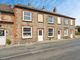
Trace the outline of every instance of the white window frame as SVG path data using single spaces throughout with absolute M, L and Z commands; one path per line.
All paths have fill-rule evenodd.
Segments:
M 66 17 L 64 20 L 64 25 L 68 25 L 69 23 L 69 21 Z
M 22 29 L 22 38 L 32 38 L 32 27 L 28 26 L 23 26 Z M 23 33 L 24 29 L 23 31 L 24 28 L 31 28 L 31 36 L 25 36 L 23 35 L 24 31 Z
M 66 29 L 64 29 L 64 36 L 68 36 L 69 31 L 66 27 Z M 65 34 L 65 30 L 67 30 L 66 33 L 68 34 Z
M 61 17 L 58 17 L 57 23 L 60 24 L 61 24 Z
M 54 37 L 54 28 L 48 28 L 48 30 L 51 29 L 53 29 L 53 35 L 51 36 L 49 36 L 49 30 L 48 33 L 48 37 Z
M 53 16 L 48 16 L 48 23 L 54 23 L 54 19 Z M 52 22 L 49 22 L 49 17 L 52 17 Z
M 43 22 L 44 18 L 43 20 L 43 14 L 38 14 L 38 18 L 38 22 Z M 40 19 L 39 19 L 41 16 L 42 20 Z
M 73 20 L 70 20 L 70 25 L 73 25 Z
M 26 21 L 32 21 L 32 13 L 28 11 L 24 11 L 23 12 L 23 20 Z M 30 14 L 29 18 L 30 16 L 30 20 L 24 19 L 24 15 L 25 17 L 24 13 L 27 12 L 31 13 Z M 27 16 L 27 15 L 26 14 L 26 16 Z

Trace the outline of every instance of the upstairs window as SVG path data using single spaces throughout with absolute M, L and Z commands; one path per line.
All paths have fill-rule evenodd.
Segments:
M 61 24 L 61 17 L 58 17 L 58 19 L 57 23 L 60 24 Z
M 43 22 L 43 14 L 38 14 L 38 22 Z
M 73 20 L 70 20 L 70 25 L 73 25 Z
M 67 25 L 68 23 L 68 19 L 65 18 L 64 20 L 64 24 Z
M 53 16 L 49 16 L 48 19 L 48 23 L 54 23 L 54 21 Z
M 32 21 L 32 13 L 27 11 L 23 11 L 23 20 L 28 21 Z

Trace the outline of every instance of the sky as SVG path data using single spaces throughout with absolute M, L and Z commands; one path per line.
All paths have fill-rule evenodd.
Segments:
M 68 16 L 75 18 L 76 18 L 76 25 L 80 25 L 80 0 L 0 0 L 0 4 L 12 4 L 10 5 L 19 4 L 28 5 L 28 3 L 30 3 L 32 7 L 39 9 L 40 9 L 44 6 L 47 11 L 53 11 L 53 10 L 55 6 L 57 10 L 57 14 L 58 13 Z

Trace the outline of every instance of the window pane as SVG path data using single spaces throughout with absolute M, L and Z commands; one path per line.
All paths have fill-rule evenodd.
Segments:
M 22 20 L 31 20 L 31 13 L 29 12 L 24 12 L 23 17 L 24 19 Z
M 49 29 L 49 33 L 52 33 L 53 31 L 53 29 Z
M 23 28 L 23 35 L 26 36 L 31 36 L 31 28 Z
M 65 19 L 64 22 L 64 24 L 68 24 L 68 19 Z
M 48 36 L 53 36 L 53 29 L 48 29 Z
M 73 20 L 70 20 L 70 24 L 73 25 Z
M 42 35 L 42 30 L 39 30 L 39 35 Z
M 0 30 L 0 36 L 4 36 L 4 30 Z
M 30 12 L 24 12 L 24 15 L 30 16 Z
M 31 32 L 31 28 L 24 28 L 24 32 Z
M 68 29 L 64 29 L 64 36 L 68 36 Z
M 26 16 L 24 16 L 24 20 L 31 20 L 30 17 Z
M 61 17 L 58 17 L 58 24 L 61 24 Z
M 53 33 L 48 33 L 48 36 L 53 36 Z
M 24 36 L 31 36 L 31 33 L 23 33 Z
M 53 23 L 54 21 L 53 22 L 53 18 L 54 17 L 50 16 L 48 18 L 48 23 Z

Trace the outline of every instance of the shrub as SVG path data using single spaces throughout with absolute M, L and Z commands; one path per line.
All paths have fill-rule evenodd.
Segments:
M 80 28 L 78 28 L 78 32 L 80 33 Z
M 68 36 L 64 36 L 63 39 L 67 39 L 71 37 Z
M 6 39 L 6 44 L 10 45 L 11 44 L 11 40 L 10 39 Z
M 77 32 L 74 34 L 79 35 L 80 35 L 80 32 Z

